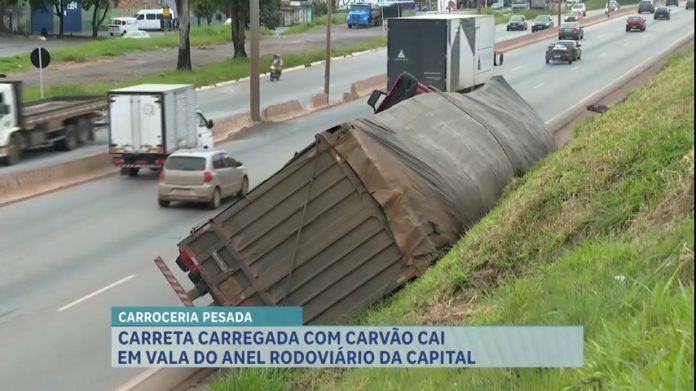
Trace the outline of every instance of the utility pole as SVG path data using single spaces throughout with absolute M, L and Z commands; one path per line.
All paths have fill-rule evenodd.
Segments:
M 325 64 L 324 87 L 324 93 L 326 96 L 327 104 L 329 100 L 329 96 L 330 88 L 329 90 L 330 80 L 330 71 L 331 49 L 331 40 L 332 18 L 332 12 L 333 0 L 327 0 L 327 20 L 326 43 L 326 54 L 325 52 L 326 59 Z
M 260 11 L 259 0 L 250 0 L 250 28 L 251 38 L 250 47 L 251 51 L 250 72 L 250 108 L 251 120 L 254 122 L 261 122 L 260 105 L 260 19 Z
M 562 21 L 561 22 L 562 5 L 563 1 L 562 0 L 558 0 L 558 27 L 560 28 Z

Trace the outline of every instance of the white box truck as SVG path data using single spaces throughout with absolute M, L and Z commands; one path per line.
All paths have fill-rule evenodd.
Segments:
M 109 149 L 113 164 L 121 168 L 121 175 L 137 176 L 141 168 L 158 170 L 162 168 L 168 156 L 179 149 L 213 148 L 212 133 L 213 121 L 209 120 L 197 109 L 196 94 L 193 86 L 186 84 L 143 84 L 114 90 L 108 92 L 109 128 Z
M 483 84 L 493 76 L 493 67 L 502 64 L 502 53 L 495 53 L 495 20 L 493 15 L 441 14 L 428 14 L 412 17 L 394 18 L 390 19 L 388 29 L 388 63 L 387 67 L 388 81 L 387 89 L 391 90 L 396 81 L 403 72 L 407 72 L 424 84 L 433 86 L 442 91 L 453 92 L 468 91 Z

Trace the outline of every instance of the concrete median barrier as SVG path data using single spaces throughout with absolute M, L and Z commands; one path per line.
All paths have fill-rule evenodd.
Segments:
M 387 81 L 388 83 L 387 75 L 379 75 L 366 79 L 357 81 L 351 85 L 351 94 L 355 97 L 361 97 L 369 95 L 376 89 L 381 90 L 385 90 L 387 87 Z
M 554 26 L 553 28 L 534 33 L 526 34 L 520 37 L 511 39 L 496 43 L 495 48 L 497 51 L 506 52 L 534 43 L 545 40 L 555 38 L 558 36 L 558 26 Z M 603 14 L 590 17 L 581 20 L 580 23 L 585 27 L 587 27 L 618 18 L 637 12 L 637 6 L 630 6 L 621 9 L 621 10 L 611 12 L 609 19 Z
M 254 124 L 251 118 L 250 112 L 237 114 L 227 118 L 222 119 L 216 122 L 212 130 L 214 145 L 222 142 L 232 134 Z
M 51 166 L 4 175 L 0 176 L 0 206 L 24 199 L 34 195 L 47 193 L 78 184 L 96 178 L 114 174 L 118 170 L 111 164 L 111 158 L 106 152 Z
M 263 109 L 262 114 L 262 120 L 265 122 L 278 122 L 294 118 L 304 113 L 304 109 L 297 99 L 269 106 Z
M 328 97 L 325 93 L 321 93 L 312 96 L 310 102 L 310 108 L 313 109 L 323 107 L 328 105 Z

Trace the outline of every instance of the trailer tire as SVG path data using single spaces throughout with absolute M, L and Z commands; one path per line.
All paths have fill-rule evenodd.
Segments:
M 64 138 L 55 142 L 54 147 L 56 149 L 59 151 L 68 151 L 73 150 L 77 147 L 78 143 L 78 134 L 76 126 L 73 124 L 69 124 L 65 126 L 64 134 Z
M 130 177 L 134 177 L 138 176 L 139 172 L 139 168 L 138 167 L 128 168 L 128 174 Z
M 17 135 L 13 134 L 10 139 L 8 146 L 8 153 L 4 159 L 4 164 L 8 166 L 16 164 L 20 159 L 22 150 L 20 141 Z
M 78 143 L 82 145 L 87 141 L 94 141 L 94 132 L 93 125 L 92 121 L 86 118 L 83 118 L 78 121 L 77 125 L 78 137 Z

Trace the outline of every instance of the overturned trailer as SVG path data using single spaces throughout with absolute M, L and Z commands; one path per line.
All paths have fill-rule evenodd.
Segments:
M 316 135 L 314 143 L 299 153 L 280 170 L 211 220 L 196 229 L 179 244 L 180 256 L 176 261 L 197 287 L 187 292 L 177 289 L 183 302 L 190 306 L 195 298 L 210 292 L 216 306 L 303 306 L 306 324 L 325 324 L 341 321 L 380 299 L 427 269 L 473 224 L 492 208 L 506 185 L 554 149 L 554 142 L 536 112 L 500 77 L 495 77 L 482 88 L 467 94 L 434 92 L 417 95 L 371 117 L 350 121 Z M 160 257 L 158 265 L 167 269 Z

